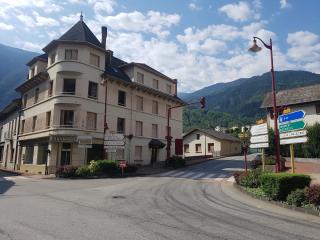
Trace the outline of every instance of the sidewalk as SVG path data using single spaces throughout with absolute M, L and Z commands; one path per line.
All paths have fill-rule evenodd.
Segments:
M 302 173 L 311 175 L 313 179 L 312 183 L 315 183 L 320 184 L 320 163 L 315 163 L 299 162 L 295 162 L 295 172 L 298 173 Z M 291 172 L 291 162 L 287 160 L 285 164 L 288 169 L 287 172 Z

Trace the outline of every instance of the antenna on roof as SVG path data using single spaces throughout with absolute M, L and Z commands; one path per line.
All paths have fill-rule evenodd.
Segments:
M 80 16 L 80 21 L 84 21 L 83 20 L 82 10 Z

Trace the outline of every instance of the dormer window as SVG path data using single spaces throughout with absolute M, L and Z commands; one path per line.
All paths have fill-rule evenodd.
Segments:
M 100 57 L 98 55 L 91 53 L 90 54 L 90 64 L 95 66 L 98 67 L 100 66 Z
M 143 74 L 139 72 L 137 74 L 137 82 L 143 84 L 144 84 L 144 74 Z
M 31 68 L 30 78 L 34 77 L 35 73 L 35 67 Z
M 76 49 L 65 49 L 65 60 L 78 60 L 78 50 Z
M 51 65 L 55 63 L 56 55 L 55 53 L 54 53 L 50 55 L 50 63 Z

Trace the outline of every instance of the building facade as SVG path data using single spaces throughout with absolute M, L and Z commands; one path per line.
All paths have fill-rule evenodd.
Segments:
M 185 103 L 177 97 L 177 81 L 142 63 L 127 63 L 118 58 L 114 57 L 112 50 L 106 50 L 107 29 L 102 26 L 102 42 L 97 39 L 81 18 L 74 26 L 58 39 L 52 41 L 43 48 L 44 54 L 34 58 L 28 63 L 29 69 L 29 76 L 27 80 L 15 89 L 21 94 L 22 98 L 18 159 L 17 164 L 19 170 L 35 173 L 54 172 L 57 167 L 64 165 L 80 166 L 94 159 L 103 159 L 105 155 L 103 144 L 104 126 L 108 127 L 105 133 L 119 133 L 125 135 L 125 147 L 108 156 L 119 160 L 125 160 L 129 163 L 136 164 L 148 164 L 165 160 L 166 152 L 164 148 L 158 148 L 152 152 L 151 139 L 166 144 L 166 125 L 167 111 L 169 107 Z M 172 139 L 178 139 L 182 137 L 182 110 L 178 108 L 173 111 L 170 120 Z M 174 143 L 171 151 L 174 153 Z
M 241 153 L 241 143 L 239 139 L 231 135 L 211 130 L 198 129 L 194 129 L 184 135 L 183 137 L 184 153 L 184 157 L 198 157 L 227 156 L 236 155 Z
M 304 122 L 308 125 L 312 125 L 316 123 L 320 123 L 320 84 L 310 86 L 291 89 L 277 92 L 276 96 L 277 98 L 277 106 L 282 108 L 280 115 L 283 111 L 287 112 L 292 112 L 302 110 L 305 112 Z M 265 97 L 262 103 L 261 108 L 265 108 L 267 111 L 267 123 L 270 128 L 274 128 L 273 114 L 272 105 L 272 97 L 270 92 Z

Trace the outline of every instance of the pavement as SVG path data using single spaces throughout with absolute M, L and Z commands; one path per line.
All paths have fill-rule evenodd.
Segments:
M 226 239 L 230 240 L 243 239 L 265 240 L 274 239 L 299 239 L 314 240 L 319 239 L 320 231 L 320 217 L 297 212 L 277 206 L 252 198 L 233 187 L 231 173 L 243 167 L 243 157 L 231 157 L 190 166 L 182 169 L 159 173 L 151 176 L 126 178 L 77 180 L 63 179 L 38 179 L 26 176 L 13 176 L 2 173 L 0 177 L 0 240 L 7 240 L 49 240 L 53 239 L 102 240 L 110 239 L 151 240 L 155 239 L 164 240 Z
M 312 184 L 320 184 L 320 163 L 301 162 L 299 162 L 295 161 L 295 172 L 298 173 L 309 174 L 312 178 Z M 288 168 L 287 172 L 291 172 L 291 163 L 290 161 L 286 161 L 286 167 Z

